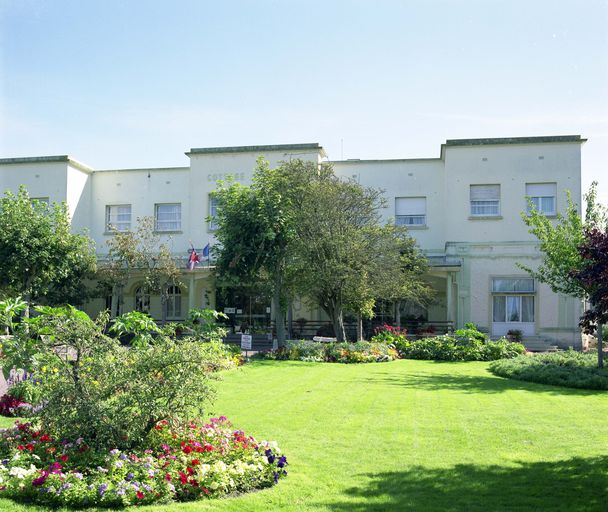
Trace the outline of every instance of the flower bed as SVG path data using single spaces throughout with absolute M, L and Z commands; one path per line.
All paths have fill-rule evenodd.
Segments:
M 258 441 L 239 430 L 235 430 L 225 417 L 211 419 L 209 423 L 195 422 L 182 423 L 162 421 L 156 424 L 143 445 L 148 449 L 133 451 L 110 450 L 106 452 L 94 451 L 83 438 L 68 442 L 61 442 L 38 430 L 28 423 L 17 423 L 13 428 L 0 430 L 0 497 L 55 506 L 81 507 L 86 506 L 119 507 L 128 505 L 213 498 L 272 486 L 287 474 L 286 468 L 287 462 L 275 442 Z
M 288 341 L 286 346 L 264 355 L 265 358 L 283 360 L 299 360 L 309 362 L 363 363 L 392 361 L 398 357 L 397 351 L 391 346 L 385 343 L 372 343 L 365 341 L 353 343 L 339 343 L 335 342 L 325 343 L 303 340 L 297 341 Z

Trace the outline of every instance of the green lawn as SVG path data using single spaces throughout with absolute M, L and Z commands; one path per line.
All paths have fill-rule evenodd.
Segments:
M 441 511 L 608 510 L 608 393 L 567 389 L 502 379 L 487 372 L 487 363 L 439 363 L 404 360 L 389 363 L 350 365 L 286 362 L 255 362 L 224 376 L 213 413 L 226 415 L 239 427 L 261 439 L 278 440 L 289 460 L 289 476 L 273 488 L 236 498 L 163 507 L 150 507 L 146 510 L 181 511 L 208 510 L 228 511 L 273 510 L 353 512 L 362 511 Z M 43 510 L 38 507 L 15 506 L 11 501 L 0 501 L 5 510 Z

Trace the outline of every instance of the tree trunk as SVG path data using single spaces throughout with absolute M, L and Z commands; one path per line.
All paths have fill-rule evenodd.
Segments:
M 395 326 L 399 328 L 401 327 L 401 301 L 396 301 L 395 304 Z
M 603 331 L 603 325 L 599 322 L 598 321 L 597 328 L 597 340 L 598 348 L 597 346 L 598 352 L 598 368 L 603 368 L 603 334 L 602 329 Z
M 357 313 L 357 341 L 363 341 L 364 338 L 363 333 L 363 322 L 361 313 Z
M 280 269 L 280 265 L 277 265 L 275 272 L 275 277 L 274 290 L 272 302 L 272 307 L 274 319 L 278 346 L 285 346 L 286 336 L 284 314 L 281 303 L 282 293 L 282 277 Z
M 287 316 L 287 335 L 289 339 L 293 339 L 293 311 L 292 302 L 291 300 L 288 307 Z
M 340 306 L 336 306 L 332 308 L 331 315 L 335 335 L 338 342 L 345 342 L 346 338 L 342 310 Z

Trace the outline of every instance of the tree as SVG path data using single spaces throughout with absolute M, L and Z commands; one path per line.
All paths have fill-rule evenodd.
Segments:
M 602 326 L 608 324 L 608 233 L 596 228 L 585 230 L 585 240 L 578 248 L 580 255 L 584 262 L 583 268 L 573 272 L 572 276 L 586 290 L 591 307 L 586 311 L 581 319 L 581 326 L 586 333 L 593 334 L 597 329 L 598 349 L 598 367 L 603 368 Z
M 522 212 L 522 217 L 530 232 L 540 241 L 540 249 L 543 254 L 542 261 L 538 268 L 534 270 L 522 264 L 517 265 L 539 281 L 550 286 L 553 292 L 573 296 L 583 300 L 588 298 L 590 290 L 584 281 L 577 277 L 587 264 L 579 248 L 585 244 L 587 231 L 600 230 L 605 230 L 608 223 L 607 208 L 597 203 L 597 182 L 593 182 L 589 191 L 584 197 L 586 204 L 585 219 L 581 218 L 577 206 L 573 201 L 569 192 L 567 194 L 567 206 L 565 215 L 558 213 L 556 223 L 540 212 L 529 201 L 530 213 Z M 602 365 L 602 350 L 601 337 L 598 337 L 598 364 Z M 601 333 L 600 327 L 597 334 Z
M 129 280 L 137 276 L 142 280 L 142 286 L 150 293 L 157 293 L 161 296 L 162 316 L 162 323 L 166 322 L 168 291 L 170 286 L 181 284 L 180 279 L 181 272 L 176 263 L 167 244 L 160 242 L 160 238 L 154 231 L 154 219 L 150 217 L 137 218 L 137 228 L 133 231 L 114 231 L 114 236 L 107 242 L 109 249 L 107 257 L 100 265 L 100 277 L 102 284 L 112 289 L 112 305 L 111 316 L 116 317 L 119 313 L 119 305 L 124 294 L 124 287 L 128 284 Z
M 356 182 L 341 179 L 334 174 L 331 166 L 325 166 L 301 193 L 296 225 L 297 241 L 294 250 L 296 265 L 294 274 L 297 291 L 322 308 L 332 320 L 334 331 L 338 341 L 344 341 L 346 337 L 344 326 L 344 312 L 349 310 L 358 315 L 358 339 L 362 336 L 361 317 L 372 315 L 375 301 L 379 298 L 421 298 L 428 293 L 428 288 L 421 280 L 421 275 L 426 267 L 423 256 L 409 237 L 406 229 L 392 224 L 381 225 L 381 209 L 384 205 L 383 191 L 363 187 Z
M 269 289 L 272 296 L 272 308 L 278 343 L 283 346 L 285 339 L 285 315 L 290 294 L 289 269 L 294 238 L 297 208 L 296 199 L 306 180 L 317 173 L 317 164 L 295 160 L 284 163 L 272 170 L 266 161 L 259 158 L 250 188 L 231 181 L 220 183 L 214 195 L 218 201 L 217 215 L 214 219 L 218 226 L 215 235 L 220 243 L 214 249 L 216 260 L 216 278 L 220 286 L 242 286 L 253 290 L 263 288 Z
M 87 298 L 89 290 L 84 284 L 86 279 L 92 277 L 96 267 L 95 247 L 93 241 L 87 235 L 71 233 L 69 214 L 65 203 L 48 205 L 38 201 L 32 201 L 25 187 L 21 186 L 17 195 L 7 192 L 0 202 L 0 294 L 7 297 L 21 296 L 29 306 L 34 302 L 45 302 L 49 304 L 81 303 Z

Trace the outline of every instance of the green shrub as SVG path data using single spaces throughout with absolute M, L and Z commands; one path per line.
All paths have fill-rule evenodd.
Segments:
M 496 341 L 487 340 L 481 341 L 476 333 L 469 329 L 465 329 L 458 333 L 458 337 L 445 335 L 417 340 L 402 344 L 397 347 L 402 357 L 413 359 L 448 361 L 486 361 L 505 358 L 510 358 L 525 353 L 525 347 L 518 343 L 513 343 L 503 339 Z
M 531 354 L 508 360 L 496 361 L 490 365 L 490 371 L 499 376 L 520 380 L 574 388 L 608 390 L 608 369 L 597 369 L 597 358 L 595 354 L 582 353 L 569 350 L 564 352 L 540 354 Z
M 362 341 L 354 343 L 323 343 L 306 340 L 288 341 L 286 346 L 264 355 L 265 358 L 281 360 L 297 360 L 309 362 L 365 363 L 370 362 L 382 362 L 394 360 L 398 355 L 396 351 L 391 344 Z
M 43 406 L 37 414 L 41 427 L 59 439 L 75 439 L 86 433 L 90 443 L 98 448 L 132 448 L 138 444 L 158 421 L 168 418 L 186 418 L 199 416 L 212 394 L 210 379 L 215 371 L 230 364 L 230 354 L 221 342 L 203 343 L 193 338 L 176 339 L 161 331 L 152 338 L 139 336 L 139 342 L 131 348 L 121 346 L 119 341 L 104 335 L 108 315 L 102 314 L 94 322 L 83 312 L 70 306 L 62 308 L 37 307 L 38 316 L 27 321 L 27 328 L 20 329 L 12 339 L 4 341 L 2 348 L 2 363 L 5 368 L 22 368 L 31 373 L 34 381 L 39 383 Z M 136 328 L 131 332 L 137 336 L 141 334 Z M 140 327 L 148 331 L 147 321 Z

